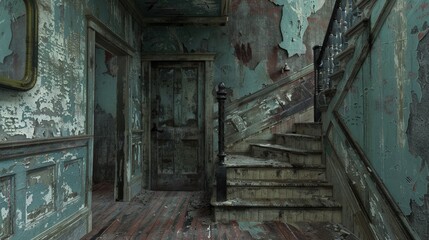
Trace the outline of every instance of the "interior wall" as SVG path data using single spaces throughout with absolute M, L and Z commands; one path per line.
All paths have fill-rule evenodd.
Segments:
M 91 216 L 90 212 L 92 176 L 92 118 L 87 118 L 93 110 L 88 108 L 92 93 L 88 94 L 88 90 L 92 88 L 88 84 L 87 65 L 91 63 L 91 59 L 87 59 L 87 14 L 109 27 L 110 31 L 118 36 L 137 53 L 131 60 L 127 72 L 130 83 L 134 85 L 140 81 L 140 27 L 136 20 L 127 12 L 118 0 L 93 0 L 85 1 L 63 0 L 37 0 L 38 34 L 36 48 L 38 69 L 35 86 L 26 92 L 0 88 L 0 205 L 3 220 L 0 224 L 0 238 L 17 239 L 30 239 L 41 237 L 48 239 L 78 239 L 91 229 Z M 2 21 L 1 17 L 8 15 L 20 18 L 13 8 L 7 8 L 9 12 L 0 16 L 0 23 L 14 27 L 9 43 L 13 43 L 24 38 L 20 35 L 24 30 L 19 23 Z M 133 101 L 132 108 L 141 109 L 141 102 Z M 129 122 L 137 122 L 130 116 L 125 116 Z M 0 53 L 6 59 L 9 51 Z M 9 44 L 4 42 L 2 37 L 2 49 Z
M 158 53 L 178 53 L 211 52 L 216 53 L 214 79 L 214 86 L 224 81 L 228 91 L 228 101 L 233 101 L 255 92 L 274 82 L 278 81 L 312 63 L 312 46 L 322 43 L 333 5 L 333 0 L 290 1 L 286 0 L 269 1 L 251 0 L 232 0 L 230 12 L 226 26 L 148 26 L 143 31 L 143 54 Z M 281 71 L 286 62 L 292 71 Z M 195 10 L 200 6 L 194 6 Z
M 429 60 L 428 47 L 429 41 L 427 16 L 429 12 L 429 1 L 413 1 L 399 0 L 395 1 L 376 1 L 373 7 L 368 30 L 381 29 L 375 36 L 373 31 L 370 40 L 368 35 L 359 41 L 365 44 L 372 40 L 369 52 L 364 61 L 357 62 L 358 55 L 364 52 L 357 48 L 354 57 L 350 60 L 345 77 L 357 66 L 360 68 L 355 78 L 349 79 L 350 87 L 344 88 L 346 81 L 340 83 L 335 97 L 332 101 L 324 123 L 324 127 L 333 126 L 328 135 L 335 151 L 340 157 L 345 170 L 373 226 L 379 237 L 384 238 L 395 236 L 395 230 L 391 229 L 395 222 L 405 215 L 411 228 L 423 239 L 429 239 L 429 156 L 427 152 L 429 106 L 427 101 L 429 91 L 428 78 Z M 387 199 L 376 184 L 376 178 L 380 179 L 380 184 L 384 186 L 398 208 L 397 215 L 386 209 Z M 368 160 L 370 166 L 365 167 L 351 141 L 355 143 Z M 346 134 L 339 128 L 342 123 L 353 139 L 344 140 Z M 382 10 L 390 4 L 393 6 L 391 12 Z M 376 21 L 387 13 L 386 21 Z M 339 119 L 335 120 L 335 111 Z

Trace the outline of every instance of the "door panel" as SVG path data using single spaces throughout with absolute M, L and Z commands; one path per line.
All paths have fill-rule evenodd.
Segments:
M 198 62 L 178 62 L 174 63 L 166 62 L 153 63 L 152 69 L 153 77 L 151 82 L 152 122 L 151 139 L 152 137 L 152 188 L 162 190 L 198 190 L 201 188 L 202 170 L 201 145 L 202 147 L 202 123 L 201 119 L 202 105 L 202 93 L 203 77 L 202 70 L 203 64 Z

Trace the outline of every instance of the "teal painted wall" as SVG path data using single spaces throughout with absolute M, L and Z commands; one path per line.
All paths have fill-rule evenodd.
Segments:
M 323 41 L 324 33 L 332 11 L 333 1 L 329 0 L 295 1 L 280 0 L 276 1 L 244 0 L 232 0 L 229 18 L 226 26 L 188 26 L 166 27 L 156 26 L 143 28 L 143 54 L 158 53 L 177 53 L 210 52 L 216 53 L 214 78 L 216 84 L 224 81 L 229 91 L 229 101 L 235 100 L 255 92 L 270 84 L 295 72 L 312 63 L 312 46 L 319 44 Z M 286 62 L 290 67 L 292 72 L 281 72 Z
M 136 20 L 127 12 L 118 0 L 93 0 L 85 1 L 63 0 L 38 0 L 37 4 L 38 16 L 37 61 L 38 71 L 36 85 L 28 91 L 18 91 L 0 88 L 0 215 L 0 238 L 21 239 L 45 238 L 54 239 L 78 239 L 90 229 L 90 207 L 91 201 L 90 186 L 92 182 L 92 132 L 89 127 L 93 120 L 88 118 L 88 105 L 93 96 L 88 85 L 87 64 L 87 22 L 86 15 L 91 14 L 137 52 L 131 57 L 127 72 L 130 86 L 140 86 L 140 27 Z M 129 128 L 140 128 L 142 91 L 136 89 L 128 95 L 131 109 L 136 109 L 134 115 L 126 116 Z M 1 38 L 1 55 L 7 57 L 11 50 L 4 49 L 7 43 L 19 37 L 12 32 L 12 38 Z M 108 111 L 115 115 L 115 109 L 109 108 Z M 141 172 L 136 168 L 133 172 Z
M 26 24 L 26 10 L 24 1 L 18 1 L 9 0 L 0 2 L 0 17 L 1 15 L 0 28 L 1 35 L 0 42 L 0 46 L 6 46 L 1 48 L 0 49 L 0 76 L 6 76 L 11 79 L 20 80 L 24 78 L 25 68 L 25 49 L 26 45 L 25 40 L 25 35 L 27 31 L 23 28 Z M 14 44 L 10 44 L 12 40 Z
M 428 79 L 429 45 L 428 27 L 429 4 L 428 0 L 414 1 L 397 0 L 371 47 L 369 54 L 360 68 L 349 89 L 344 89 L 345 79 L 340 83 L 336 97 L 332 101 L 324 123 L 326 126 L 335 121 L 332 114 L 334 110 L 333 106 L 337 105 L 340 118 L 346 125 L 354 140 L 364 152 L 376 174 L 380 178 L 401 211 L 408 219 L 409 223 L 422 239 L 429 239 L 429 155 L 427 151 L 429 115 L 428 95 L 429 91 Z M 380 202 L 373 193 L 379 190 L 368 186 L 370 179 L 362 176 L 361 183 L 364 187 L 360 190 L 369 192 L 366 196 L 367 200 L 362 200 L 368 207 L 367 211 L 374 220 L 375 227 L 383 239 L 388 239 L 389 233 L 385 226 L 391 221 L 382 215 L 378 216 L 381 209 Z M 382 8 L 388 1 L 376 1 L 371 14 L 370 26 L 376 26 L 376 21 L 383 13 Z M 350 176 L 367 174 L 356 168 L 349 168 L 347 163 L 353 159 L 344 159 L 346 168 Z M 346 77 L 357 63 L 354 56 L 346 68 Z M 350 152 L 344 148 L 339 147 L 343 144 L 334 140 L 333 145 L 339 153 Z M 355 57 L 361 52 L 361 47 L 357 42 Z M 334 123 L 332 133 L 339 131 Z M 358 40 L 365 43 L 368 38 Z
M 95 63 L 96 61 L 95 84 L 95 100 L 94 104 L 97 109 L 97 104 L 101 110 L 115 118 L 117 113 L 117 102 L 116 98 L 118 89 L 117 88 L 117 70 L 118 72 L 117 56 L 103 49 L 96 47 L 96 56 Z

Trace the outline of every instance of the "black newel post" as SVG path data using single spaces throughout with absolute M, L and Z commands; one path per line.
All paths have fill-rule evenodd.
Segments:
M 319 73 L 319 61 L 318 61 L 322 47 L 317 45 L 313 47 L 313 53 L 314 73 L 314 122 L 320 122 L 321 120 L 321 114 L 320 109 L 318 105 L 317 97 L 320 92 Z
M 226 201 L 226 168 L 224 163 L 226 155 L 225 152 L 225 143 L 224 139 L 225 137 L 224 129 L 225 119 L 225 103 L 227 92 L 224 83 L 220 83 L 218 86 L 217 96 L 218 104 L 218 161 L 218 165 L 216 171 L 216 184 L 217 201 Z

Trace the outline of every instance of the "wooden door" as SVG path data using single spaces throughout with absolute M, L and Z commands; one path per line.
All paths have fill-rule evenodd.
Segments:
M 202 155 L 203 157 L 203 123 L 202 119 L 203 107 L 204 63 L 200 62 L 152 62 L 152 69 L 151 92 L 151 134 L 152 188 L 156 190 L 199 190 L 202 188 L 203 178 L 202 173 L 203 167 Z

